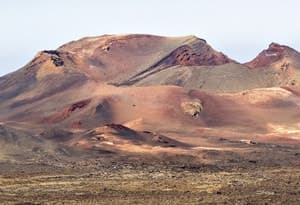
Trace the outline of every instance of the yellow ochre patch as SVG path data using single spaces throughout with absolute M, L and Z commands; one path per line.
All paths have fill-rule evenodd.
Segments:
M 40 80 L 49 75 L 54 74 L 59 74 L 63 72 L 63 66 L 59 66 L 59 67 L 54 65 L 52 61 L 52 60 L 49 59 L 45 61 L 40 68 L 37 73 L 36 76 L 37 79 Z

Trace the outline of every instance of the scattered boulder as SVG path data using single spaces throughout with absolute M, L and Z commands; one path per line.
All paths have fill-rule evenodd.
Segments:
M 258 144 L 256 142 L 249 140 L 245 140 L 243 139 L 239 141 L 242 143 L 251 145 Z
M 61 57 L 61 53 L 59 51 L 55 50 L 45 50 L 42 52 L 50 55 L 51 55 L 51 60 L 55 66 L 59 67 L 64 65 L 64 62 Z
M 55 56 L 51 56 L 51 59 L 54 65 L 58 67 L 59 67 L 64 65 L 64 61 L 59 57 Z
M 181 103 L 181 106 L 184 112 L 195 118 L 197 118 L 202 110 L 203 110 L 202 102 L 200 100 L 196 99 L 196 100 L 184 102 Z
M 110 46 L 105 46 L 101 48 L 103 49 L 102 50 L 106 52 L 109 52 L 110 50 Z
M 60 54 L 60 52 L 56 50 L 44 50 L 43 52 L 48 54 L 53 55 L 59 56 Z

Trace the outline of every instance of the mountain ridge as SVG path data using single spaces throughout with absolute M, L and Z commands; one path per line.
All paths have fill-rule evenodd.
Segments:
M 64 147 L 78 149 L 98 151 L 102 153 L 126 154 L 133 153 L 178 153 L 197 156 L 198 149 L 210 149 L 214 146 L 227 150 L 241 144 L 240 140 L 248 140 L 260 143 L 272 143 L 295 144 L 299 142 L 298 134 L 300 115 L 298 107 L 300 103 L 299 95 L 300 69 L 300 54 L 296 51 L 273 43 L 251 63 L 242 64 L 213 49 L 205 40 L 193 36 L 179 37 L 167 37 L 148 35 L 105 35 L 103 36 L 85 38 L 67 43 L 56 50 L 45 50 L 40 52 L 27 64 L 19 70 L 0 78 L 0 121 L 8 125 L 12 125 L 33 135 Z M 232 140 L 224 144 L 214 140 L 218 135 Z M 34 142 L 37 138 L 25 138 Z M 276 58 L 272 57 L 271 53 L 276 53 Z

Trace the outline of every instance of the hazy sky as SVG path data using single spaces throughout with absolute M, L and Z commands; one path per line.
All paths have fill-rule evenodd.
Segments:
M 274 42 L 286 44 L 300 51 L 300 0 L 294 0 L 206 0 L 124 0 L 15 0 L 0 0 L 0 7 L 0 47 L 0 75 L 16 70 L 28 62 L 39 50 L 54 49 L 66 42 L 87 36 L 92 36 L 105 34 L 144 33 L 172 36 L 193 35 L 204 38 L 216 49 L 241 62 L 251 60 L 261 50 L 267 47 L 269 43 Z

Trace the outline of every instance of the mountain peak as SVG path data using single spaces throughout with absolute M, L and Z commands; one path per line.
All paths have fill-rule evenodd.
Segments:
M 271 45 L 270 43 L 268 49 L 265 50 L 265 53 L 277 53 L 278 55 L 283 53 L 286 52 L 293 51 L 295 50 L 285 45 L 280 45 L 282 44 L 272 42 Z
M 31 62 L 29 66 L 34 69 L 37 74 L 38 79 L 42 79 L 50 75 L 66 72 L 74 72 L 82 74 L 90 78 L 102 82 L 121 82 L 125 79 L 131 78 L 134 79 L 142 73 L 152 72 L 168 67 L 177 65 L 182 66 L 210 66 L 226 64 L 234 61 L 222 53 L 215 50 L 203 39 L 193 35 L 177 37 L 169 37 L 141 34 L 131 34 L 127 35 L 106 35 L 84 38 L 64 44 L 56 50 L 45 50 L 40 52 Z
M 273 42 L 269 44 L 269 48 L 273 48 L 272 47 L 274 48 L 277 47 L 281 47 L 283 46 L 278 43 L 274 42 Z
M 285 57 L 289 57 L 290 56 L 294 53 L 297 53 L 297 51 L 287 46 L 279 44 L 280 43 L 271 42 L 273 43 L 269 44 L 268 48 L 259 53 L 253 60 L 245 64 L 247 66 L 251 68 L 263 67 L 272 66 L 270 65 L 276 62 L 279 61 Z

